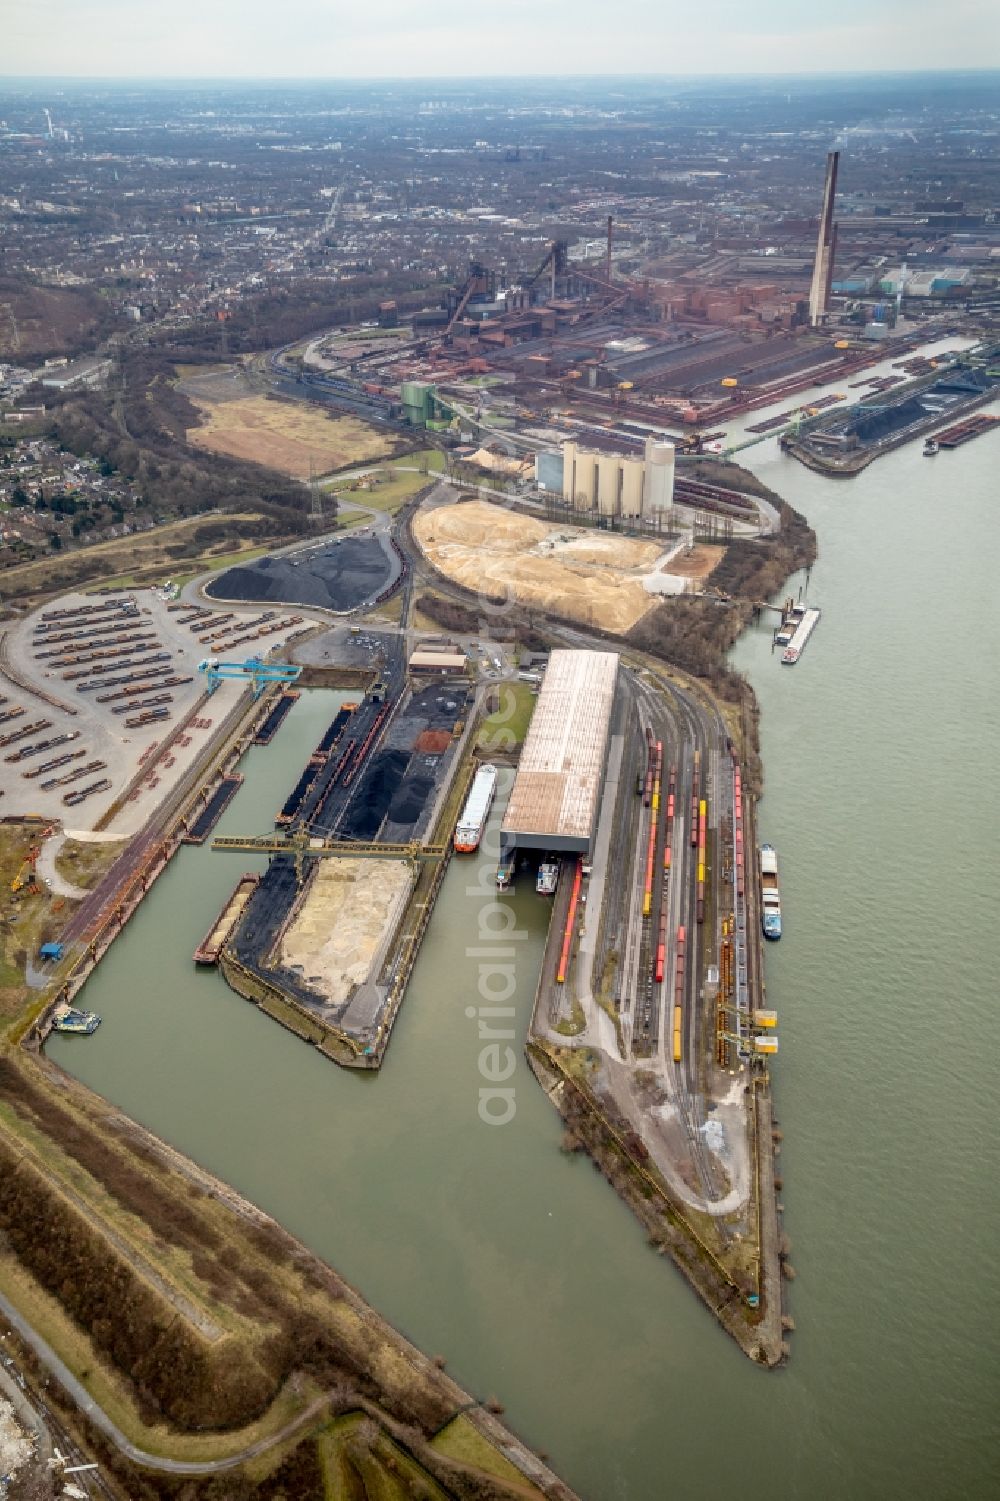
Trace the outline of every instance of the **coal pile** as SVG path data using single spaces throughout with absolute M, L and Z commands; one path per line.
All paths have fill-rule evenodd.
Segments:
M 847 429 L 863 442 L 877 442 L 921 419 L 927 415 L 925 408 L 915 396 L 892 405 L 881 407 L 860 407 L 857 413 L 851 420 Z
M 434 785 L 434 775 L 429 767 L 425 774 L 415 774 L 405 777 L 392 800 L 389 809 L 389 818 L 392 823 L 407 826 L 411 826 L 416 823 L 422 812 Z
M 372 839 L 378 831 L 397 792 L 409 759 L 408 753 L 400 750 L 386 750 L 376 756 L 367 770 L 362 784 L 351 805 L 343 830 L 347 836 L 359 839 Z
M 386 588 L 396 569 L 376 537 L 351 537 L 313 551 L 278 557 L 266 557 L 228 569 L 206 587 L 206 593 L 217 599 L 250 602 L 269 602 L 314 606 L 339 611 L 354 609 Z

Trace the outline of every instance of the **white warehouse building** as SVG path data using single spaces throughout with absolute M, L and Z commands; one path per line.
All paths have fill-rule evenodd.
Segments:
M 612 454 L 590 450 L 572 441 L 562 444 L 562 495 L 578 511 L 626 519 L 655 520 L 669 511 L 673 503 L 676 453 L 672 442 L 652 437 L 647 438 L 643 455 Z
M 501 845 L 504 850 L 517 848 L 588 857 L 592 851 L 603 787 L 619 665 L 618 653 L 558 648 L 552 651 L 519 761 L 516 777 L 501 826 Z

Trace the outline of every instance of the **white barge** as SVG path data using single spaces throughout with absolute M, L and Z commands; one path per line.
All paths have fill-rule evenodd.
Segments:
M 480 767 L 476 774 L 454 834 L 454 847 L 457 852 L 473 852 L 478 848 L 494 796 L 498 772 L 494 765 L 487 763 Z
M 793 617 L 797 614 L 799 618 L 789 641 L 781 657 L 782 665 L 793 665 L 797 662 L 820 618 L 820 609 L 797 606 L 793 612 Z

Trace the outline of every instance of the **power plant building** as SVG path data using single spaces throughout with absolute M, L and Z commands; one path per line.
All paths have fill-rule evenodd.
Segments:
M 644 455 L 625 455 L 589 450 L 573 441 L 562 444 L 562 495 L 577 511 L 612 518 L 654 520 L 670 511 L 673 503 L 676 453 L 672 442 L 649 437 L 646 442 Z M 535 471 L 541 475 L 542 466 L 538 464 Z
M 561 649 L 552 651 L 519 762 L 516 778 L 501 826 L 502 849 L 520 848 L 586 856 L 590 855 L 599 812 L 616 687 L 619 658 L 617 653 Z

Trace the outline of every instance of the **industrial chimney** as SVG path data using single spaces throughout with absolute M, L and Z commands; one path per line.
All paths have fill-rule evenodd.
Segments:
M 839 151 L 833 151 L 828 154 L 822 211 L 820 219 L 815 260 L 809 298 L 809 320 L 811 326 L 819 326 L 825 321 L 831 284 L 836 243 L 836 227 L 834 223 L 834 208 L 839 158 Z

